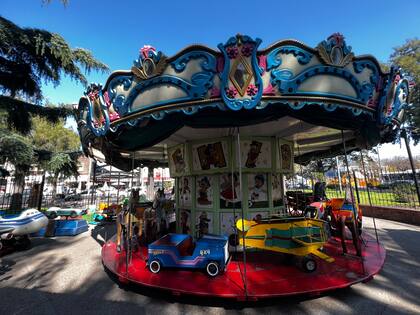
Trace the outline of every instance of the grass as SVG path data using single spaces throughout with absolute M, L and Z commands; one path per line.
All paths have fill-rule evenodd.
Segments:
M 418 204 L 417 196 L 413 195 L 408 202 L 398 202 L 396 194 L 392 192 L 382 191 L 380 192 L 372 190 L 369 191 L 372 205 L 383 206 L 410 208 L 419 207 L 419 202 Z M 367 190 L 359 190 L 360 203 L 369 205 L 369 198 Z M 344 190 L 341 194 L 338 190 L 327 189 L 326 194 L 329 198 L 340 197 L 344 197 L 345 195 Z M 356 191 L 354 189 L 354 193 L 357 199 Z

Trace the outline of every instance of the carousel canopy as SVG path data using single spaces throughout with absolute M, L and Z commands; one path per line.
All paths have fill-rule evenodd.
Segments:
M 261 40 L 239 35 L 231 38 L 224 44 L 218 44 L 218 51 L 205 46 L 197 45 L 189 46 L 170 58 L 150 46 L 144 46 L 140 51 L 140 56 L 129 71 L 117 71 L 111 74 L 104 86 L 92 83 L 79 103 L 78 125 L 83 147 L 86 154 L 126 170 L 142 165 L 161 166 L 166 163 L 168 147 L 178 144 L 205 138 L 216 138 L 232 135 L 239 131 L 242 136 L 268 136 L 293 141 L 295 161 L 304 163 L 315 157 L 329 156 L 339 153 L 344 139 L 349 150 L 368 147 L 388 140 L 390 135 L 400 124 L 408 98 L 409 84 L 399 69 L 394 68 L 388 73 L 383 73 L 377 60 L 369 55 L 355 56 L 341 34 L 336 33 L 324 40 L 314 49 L 294 40 L 283 40 L 259 51 Z

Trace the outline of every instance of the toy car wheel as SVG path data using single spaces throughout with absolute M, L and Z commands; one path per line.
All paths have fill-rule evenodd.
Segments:
M 73 218 L 77 217 L 77 213 L 75 211 L 71 211 L 70 216 L 72 218 Z
M 316 262 L 313 258 L 309 257 L 304 257 L 302 261 L 302 266 L 304 270 L 304 271 L 309 272 L 314 272 L 316 270 L 317 266 Z
M 220 270 L 219 269 L 219 264 L 216 262 L 212 262 L 214 261 L 210 262 L 206 265 L 206 271 L 209 276 L 214 277 L 218 275 Z
M 49 218 L 54 219 L 57 217 L 57 213 L 53 211 L 54 212 L 50 212 L 48 216 Z
M 161 264 L 158 260 L 154 260 L 150 262 L 149 266 L 149 270 L 153 273 L 158 274 L 161 269 Z

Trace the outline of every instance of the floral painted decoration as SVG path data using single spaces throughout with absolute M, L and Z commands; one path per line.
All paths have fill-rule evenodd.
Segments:
M 244 57 L 248 57 L 251 56 L 253 49 L 253 45 L 248 43 L 246 44 L 244 44 L 241 49 L 241 52 Z
M 227 47 L 226 50 L 227 54 L 230 59 L 234 59 L 238 56 L 239 52 L 238 47 L 236 46 L 229 46 L 231 47 Z
M 255 85 L 251 84 L 247 87 L 246 93 L 247 91 L 247 95 L 252 96 L 256 95 L 258 91 L 258 89 Z
M 232 87 L 228 88 L 226 90 L 226 95 L 230 98 L 235 98 L 235 96 L 236 96 L 238 92 L 237 92 L 236 88 Z

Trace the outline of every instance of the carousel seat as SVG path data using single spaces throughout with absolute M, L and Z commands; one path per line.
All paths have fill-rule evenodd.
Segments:
M 193 253 L 195 246 L 194 241 L 193 243 L 192 237 L 187 237 L 177 246 L 180 254 L 182 256 L 191 256 Z

